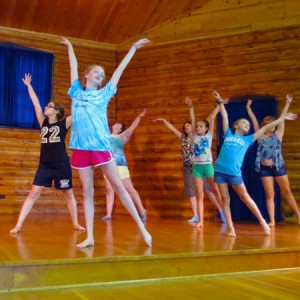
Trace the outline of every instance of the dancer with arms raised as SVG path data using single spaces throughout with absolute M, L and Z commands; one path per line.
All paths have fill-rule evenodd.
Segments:
M 43 111 L 38 98 L 31 84 L 32 78 L 31 74 L 25 74 L 23 81 L 27 87 L 30 98 L 34 107 L 36 116 L 41 129 L 41 145 L 39 165 L 35 176 L 31 191 L 23 204 L 16 226 L 10 232 L 14 234 L 20 232 L 23 223 L 45 187 L 51 187 L 54 180 L 56 190 L 62 190 L 71 216 L 74 229 L 84 231 L 85 229 L 78 224 L 77 213 L 77 205 L 72 188 L 72 172 L 69 159 L 66 151 L 65 142 L 66 134 L 72 123 L 72 116 L 64 117 L 64 108 L 56 102 L 50 101 Z
M 62 38 L 61 43 L 67 46 L 69 58 L 70 66 L 71 86 L 68 93 L 72 99 L 72 109 L 73 123 L 71 135 L 70 148 L 73 149 L 71 164 L 73 168 L 78 169 L 79 176 L 82 186 L 84 202 L 84 207 L 87 236 L 83 242 L 76 246 L 82 248 L 94 245 L 94 235 L 93 231 L 94 219 L 94 167 L 99 166 L 117 194 L 122 203 L 134 219 L 141 233 L 146 244 L 151 247 L 152 242 L 152 238 L 142 222 L 130 196 L 123 185 L 118 173 L 116 163 L 111 152 L 110 139 L 110 134 L 107 119 L 107 106 L 110 100 L 116 93 L 119 80 L 123 72 L 137 50 L 150 41 L 147 39 L 141 39 L 134 43 L 113 74 L 110 80 L 104 87 L 100 88 L 105 78 L 105 72 L 102 66 L 96 65 L 92 65 L 87 68 L 84 74 L 85 78 L 85 83 L 83 87 L 78 79 L 78 64 L 71 42 L 65 38 Z

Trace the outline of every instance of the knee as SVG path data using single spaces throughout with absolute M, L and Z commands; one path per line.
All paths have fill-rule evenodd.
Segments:
M 121 195 L 122 196 L 125 192 L 126 194 L 126 190 L 123 184 L 119 184 L 121 185 L 115 185 L 114 188 L 114 192 L 119 196 Z
M 266 194 L 266 202 L 273 202 L 274 200 L 274 195 L 275 197 L 274 193 L 270 194 Z
M 28 198 L 34 201 L 36 201 L 39 197 L 41 193 L 40 191 L 31 191 L 28 196 Z
M 67 201 L 73 201 L 71 200 L 75 199 L 73 194 L 74 193 L 70 192 L 70 190 L 64 190 L 62 191 L 64 196 Z
M 271 200 L 272 201 L 273 200 L 275 195 L 274 190 L 267 190 L 265 191 L 266 197 L 267 200 Z
M 289 186 L 288 186 L 286 187 L 285 187 L 281 190 L 283 195 L 286 199 L 293 197 L 293 195 L 291 191 Z
M 84 199 L 89 198 L 93 198 L 94 196 L 94 187 L 92 186 L 90 187 L 83 187 L 83 195 Z
M 125 185 L 125 188 L 128 193 L 131 194 L 135 192 L 135 187 L 134 189 L 133 185 L 127 186 L 129 185 Z
M 241 200 L 245 202 L 249 202 L 249 200 L 253 200 L 252 199 L 246 190 L 245 192 L 243 192 L 239 193 L 239 196 Z
M 105 190 L 107 195 L 110 195 L 114 194 L 114 189 L 110 186 L 108 187 L 107 185 Z
M 221 195 L 223 205 L 229 205 L 230 201 L 230 200 L 229 196 Z
M 204 196 L 204 190 L 199 188 L 196 188 L 196 194 L 197 198 L 203 198 Z

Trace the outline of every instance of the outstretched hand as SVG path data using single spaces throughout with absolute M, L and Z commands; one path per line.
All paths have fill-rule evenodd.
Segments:
M 213 91 L 212 94 L 212 96 L 216 98 L 218 100 L 222 100 L 221 96 L 220 95 L 217 91 Z
M 185 99 L 184 99 L 186 104 L 190 107 L 194 106 L 193 105 L 192 101 L 189 97 L 185 97 Z
M 230 100 L 230 98 L 225 98 L 224 100 L 223 98 L 223 103 L 226 104 L 228 104 Z
M 32 79 L 32 75 L 29 73 L 25 73 L 24 78 L 22 78 L 23 83 L 27 86 L 29 86 L 31 83 Z
M 289 93 L 289 94 L 286 95 L 286 101 L 287 103 L 291 103 L 293 99 L 293 95 Z
M 71 45 L 71 43 L 67 38 L 63 37 L 62 37 L 59 43 L 67 46 Z
M 250 107 L 252 104 L 252 99 L 248 99 L 246 106 L 247 108 L 251 108 Z
M 288 112 L 285 116 L 285 120 L 289 120 L 293 121 L 297 119 L 298 115 L 294 113 L 289 112 L 289 114 Z
M 147 108 L 143 109 L 145 110 L 137 117 L 143 118 L 142 117 L 146 116 Z
M 149 42 L 151 41 L 147 38 L 143 38 L 139 40 L 132 45 L 137 49 L 141 49 L 139 48 L 145 47 L 143 46 Z

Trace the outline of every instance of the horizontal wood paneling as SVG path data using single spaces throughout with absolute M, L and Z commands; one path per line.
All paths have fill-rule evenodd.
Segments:
M 234 36 L 245 33 L 269 30 L 292 26 L 298 26 L 300 21 L 300 2 L 297 0 L 244 0 L 236 1 L 210 0 L 199 9 L 195 9 L 189 13 L 179 16 L 172 20 L 163 24 L 157 24 L 157 26 L 143 32 L 143 36 L 147 36 L 155 45 L 185 41 L 214 38 L 225 36 Z M 123 49 L 142 35 L 138 35 L 118 45 L 119 49 Z
M 215 88 L 225 97 L 247 94 L 268 94 L 273 95 L 279 99 L 279 110 L 285 104 L 285 95 L 289 92 L 294 93 L 295 99 L 291 106 L 291 111 L 300 112 L 300 90 L 299 86 L 300 78 L 300 26 L 284 29 L 242 34 L 234 36 L 185 42 L 146 48 L 138 52 L 126 71 L 120 83 L 118 98 L 118 118 L 128 124 L 139 114 L 144 107 L 148 107 L 147 116 L 143 118 L 132 139 L 125 148 L 126 155 L 133 175 L 133 180 L 141 195 L 149 203 L 156 203 L 156 197 L 161 197 L 165 202 L 165 208 L 156 208 L 156 212 L 165 215 L 168 210 L 176 211 L 174 205 L 178 206 L 176 215 L 189 216 L 191 212 L 188 203 L 182 208 L 183 194 L 183 188 L 181 172 L 180 141 L 160 122 L 152 122 L 155 118 L 164 117 L 180 130 L 184 122 L 189 119 L 188 109 L 184 103 L 184 97 L 189 96 L 193 99 L 197 119 L 205 119 L 215 103 L 211 93 Z M 292 122 L 286 122 L 286 130 L 283 146 L 284 155 L 291 183 L 297 201 L 300 205 L 300 189 L 296 186 L 299 179 L 300 157 L 298 153 L 300 137 L 300 120 Z M 211 217 L 211 211 L 215 211 L 211 204 L 207 200 L 206 205 L 206 217 Z M 213 151 L 216 157 L 216 142 L 214 142 Z M 292 210 L 283 202 L 284 208 L 288 211 Z M 122 57 L 125 53 L 121 52 L 118 56 Z

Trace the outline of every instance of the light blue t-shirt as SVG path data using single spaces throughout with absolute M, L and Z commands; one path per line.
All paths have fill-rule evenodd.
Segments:
M 98 90 L 87 89 L 83 89 L 78 79 L 73 82 L 68 92 L 68 93 L 72 99 L 72 127 L 70 143 L 70 148 L 72 149 L 98 151 L 107 151 L 111 150 L 110 141 L 110 133 L 107 118 L 107 106 L 111 98 L 116 94 L 117 88 L 112 87 L 112 83 L 108 82 L 104 87 Z
M 241 169 L 246 152 L 250 146 L 253 142 L 254 134 L 246 136 L 235 134 L 228 128 L 225 134 L 225 138 L 218 157 L 215 164 L 215 172 L 217 172 L 229 175 L 242 177 Z
M 112 152 L 116 161 L 117 166 L 127 166 L 127 163 L 126 158 L 124 153 L 123 148 L 125 144 L 120 138 L 112 137 L 110 139 L 111 144 Z

